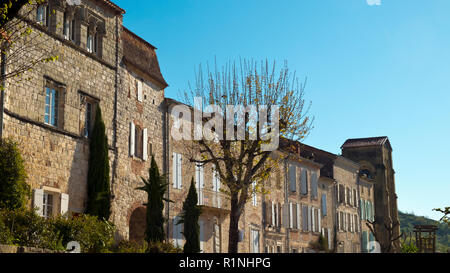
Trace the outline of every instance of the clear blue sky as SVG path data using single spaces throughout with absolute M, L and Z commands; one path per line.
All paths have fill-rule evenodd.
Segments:
M 340 147 L 346 139 L 375 136 L 389 136 L 394 150 L 393 154 L 399 209 L 438 219 L 440 214 L 432 212 L 432 208 L 450 206 L 450 163 L 450 29 L 450 0 L 382 0 L 380 5 L 368 5 L 366 0 L 152 0 L 113 0 L 126 11 L 124 25 L 157 47 L 159 60 L 163 74 L 170 85 L 165 96 L 178 99 L 179 90 L 185 90 L 189 81 L 194 82 L 194 69 L 201 63 L 212 62 L 216 56 L 219 63 L 241 57 L 274 60 L 281 64 L 285 59 L 301 78 L 308 77 L 306 96 L 313 103 L 311 112 L 315 117 L 315 128 L 305 143 L 340 154 Z

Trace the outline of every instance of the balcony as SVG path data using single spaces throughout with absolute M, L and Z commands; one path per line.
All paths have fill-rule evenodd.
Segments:
M 198 205 L 202 206 L 203 209 L 215 211 L 228 212 L 230 211 L 230 204 L 228 196 L 220 192 L 204 189 L 197 189 L 198 195 Z

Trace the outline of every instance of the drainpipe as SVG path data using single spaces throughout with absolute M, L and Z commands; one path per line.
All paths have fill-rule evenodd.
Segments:
M 1 54 L 1 82 L 2 90 L 1 88 L 0 107 L 0 141 L 3 137 L 3 127 L 4 113 L 5 93 L 5 87 L 6 81 L 5 77 L 6 71 L 6 55 L 3 51 Z
M 169 104 L 167 100 L 163 100 L 163 128 L 163 172 L 169 183 L 169 160 L 170 156 L 169 143 L 170 143 L 169 138 L 169 113 L 168 115 L 169 109 Z M 166 219 L 169 220 L 170 218 L 170 202 L 166 202 L 165 208 L 166 210 Z M 167 230 L 166 235 L 167 241 L 169 240 L 170 226 L 169 222 L 167 222 L 166 229 Z M 168 184 L 166 194 L 166 198 L 170 201 L 170 184 Z
M 286 215 L 287 216 L 289 221 L 284 220 L 286 221 L 284 222 L 288 224 L 285 226 L 286 232 L 286 243 L 285 247 L 286 247 L 285 253 L 290 253 L 290 241 L 289 237 L 290 233 L 290 225 L 289 220 L 290 222 L 289 213 L 289 191 L 290 189 L 288 183 L 289 185 L 288 178 L 288 172 L 287 161 L 285 158 L 284 163 L 285 185 L 284 184 L 285 191 L 285 207 L 282 213 L 287 212 Z

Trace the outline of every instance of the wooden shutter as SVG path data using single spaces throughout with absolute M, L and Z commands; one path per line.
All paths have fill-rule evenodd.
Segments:
M 340 212 L 337 212 L 337 216 L 336 214 L 337 218 L 337 225 L 339 232 L 341 229 L 341 225 Z
M 67 216 L 69 215 L 65 215 L 69 212 L 69 195 L 67 194 L 62 193 L 60 197 L 60 212 L 62 216 Z
M 281 203 L 277 203 L 277 207 L 278 211 L 277 210 L 278 222 L 278 227 L 281 227 L 283 222 L 282 223 L 283 218 L 282 211 L 282 205 Z
M 301 194 L 306 195 L 308 194 L 308 187 L 307 183 L 308 179 L 307 177 L 308 173 L 306 169 L 303 169 L 301 175 Z
M 297 191 L 296 184 L 296 166 L 290 166 L 288 171 L 289 173 L 290 189 L 292 192 L 296 192 Z
M 294 228 L 293 213 L 293 206 L 292 202 L 289 202 L 289 226 L 292 230 Z
M 182 189 L 183 188 L 182 183 L 182 156 L 181 154 L 177 154 L 177 183 L 178 189 Z
M 38 209 L 36 211 L 36 212 L 40 217 L 44 216 L 43 208 L 44 190 L 40 189 L 35 189 L 33 194 L 34 208 Z
M 299 203 L 296 204 L 297 210 L 296 209 L 297 217 L 297 229 L 301 229 L 301 222 L 300 213 L 301 207 Z
M 143 138 L 142 142 L 143 148 L 143 160 L 146 161 L 148 160 L 148 131 L 146 127 L 143 131 Z
M 320 215 L 320 209 L 318 209 L 317 212 L 317 221 L 318 229 L 316 229 L 320 232 L 322 229 L 322 219 L 319 218 L 321 218 Z
M 143 97 L 142 82 L 141 80 L 137 80 L 137 98 L 139 102 L 142 102 L 143 101 Z
M 326 194 L 322 194 L 322 210 L 323 216 L 327 216 L 327 201 Z
M 130 140 L 129 145 L 130 143 L 130 156 L 134 156 L 135 154 L 135 126 L 133 122 L 130 122 Z
M 309 205 L 308 208 L 308 231 L 312 231 L 312 209 Z
M 289 227 L 289 208 L 288 204 L 283 204 L 281 205 L 282 209 L 282 212 L 280 214 L 282 218 L 281 219 L 282 223 L 282 227 L 287 228 Z
M 271 201 L 271 211 L 272 225 L 271 223 L 272 227 L 275 227 L 276 225 L 276 221 L 275 217 L 276 217 L 275 209 L 275 205 L 273 201 Z
M 172 161 L 173 165 L 172 169 L 173 175 L 172 173 L 173 179 L 173 188 L 177 189 L 178 187 L 178 181 L 177 183 L 178 177 L 178 163 L 177 165 L 178 159 L 178 155 L 175 153 L 173 153 L 172 157 Z
M 311 192 L 312 198 L 317 198 L 318 194 L 318 180 L 317 175 L 314 171 L 311 175 Z
M 205 242 L 204 235 L 204 224 L 203 220 L 199 220 L 200 234 L 199 233 L 200 237 L 200 252 L 203 253 L 204 253 L 205 249 L 204 251 L 204 240 Z

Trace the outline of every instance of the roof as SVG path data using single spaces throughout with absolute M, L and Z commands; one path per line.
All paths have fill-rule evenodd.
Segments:
M 125 10 L 124 10 L 114 3 L 112 1 L 108 0 L 99 0 L 102 2 L 119 13 L 122 14 L 126 13 L 125 12 Z
M 152 45 L 129 30 L 123 26 L 122 38 L 123 46 L 123 57 L 124 61 L 130 63 L 136 67 L 143 72 L 147 74 L 162 85 L 165 89 L 168 85 L 161 73 L 159 64 L 155 50 L 157 49 Z
M 388 137 L 384 136 L 385 137 L 377 137 L 363 138 L 351 139 L 347 140 L 342 146 L 341 149 L 348 148 L 360 147 L 373 146 L 382 146 L 387 143 L 389 147 L 390 148 L 391 148 Z

